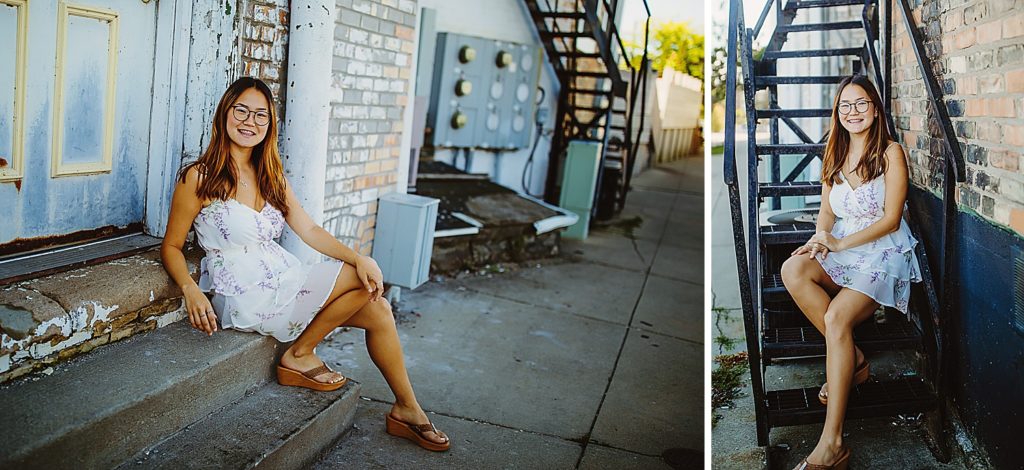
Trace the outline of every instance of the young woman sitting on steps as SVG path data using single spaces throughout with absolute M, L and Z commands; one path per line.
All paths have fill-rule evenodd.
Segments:
M 322 391 L 338 390 L 349 380 L 328 367 L 315 353 L 316 346 L 337 326 L 364 328 L 368 352 L 397 398 L 386 419 L 387 432 L 409 439 L 428 450 L 443 451 L 451 446 L 447 436 L 433 427 L 416 399 L 404 363 L 401 346 L 389 302 L 382 298 L 383 276 L 375 261 L 345 246 L 313 221 L 300 205 L 284 174 L 278 150 L 277 122 L 271 89 L 261 80 L 245 77 L 234 82 L 220 99 L 213 121 L 210 146 L 197 161 L 184 166 L 179 175 L 161 251 L 164 267 L 182 290 L 191 326 L 211 335 L 221 327 L 257 332 L 291 344 L 281 358 L 277 373 L 279 383 Z M 311 248 L 327 256 L 330 260 L 307 266 L 275 242 L 286 224 Z M 201 262 L 199 284 L 190 277 L 182 250 L 189 228 L 194 227 L 199 243 L 208 254 Z M 203 292 L 213 292 L 212 302 Z
M 785 286 L 798 307 L 826 339 L 826 382 L 819 394 L 819 400 L 827 406 L 826 419 L 821 436 L 815 448 L 795 469 L 847 469 L 850 451 L 843 441 L 842 429 L 851 387 L 868 380 L 869 367 L 864 355 L 853 343 L 852 331 L 855 326 L 871 317 L 880 305 L 893 307 L 906 314 L 911 282 L 920 282 L 920 271 L 914 248 L 917 243 L 902 218 L 908 189 L 908 168 L 903 148 L 891 139 L 886 127 L 880 97 L 872 84 L 865 76 L 852 76 L 840 82 L 833 108 L 829 138 L 823 155 L 821 204 L 817 220 L 816 233 L 783 264 L 781 272 Z

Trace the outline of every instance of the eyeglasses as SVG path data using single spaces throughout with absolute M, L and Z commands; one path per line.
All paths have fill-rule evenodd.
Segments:
M 243 105 L 235 105 L 233 108 L 233 117 L 240 122 L 244 122 L 249 119 L 249 115 L 254 115 L 254 121 L 257 126 L 266 126 L 269 122 L 270 116 L 268 112 L 264 111 L 252 111 L 247 107 Z
M 866 113 L 869 107 L 872 103 L 869 101 L 863 100 L 859 100 L 852 104 L 844 102 L 839 104 L 837 109 L 838 109 L 839 114 L 846 115 L 850 114 L 854 107 L 858 113 Z

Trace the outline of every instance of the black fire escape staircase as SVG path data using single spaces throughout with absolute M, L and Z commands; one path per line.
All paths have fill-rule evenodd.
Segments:
M 800 181 L 808 165 L 822 154 L 827 135 L 814 138 L 802 130 L 795 119 L 829 119 L 832 109 L 781 109 L 778 98 L 779 87 L 837 84 L 843 76 L 778 76 L 778 60 L 816 60 L 823 57 L 849 57 L 854 72 L 869 74 L 881 91 L 886 108 L 890 104 L 891 21 L 897 14 L 889 0 L 768 0 L 753 30 L 744 26 L 742 0 L 730 0 L 728 55 L 724 176 L 729 195 L 759 446 L 769 446 L 769 430 L 776 427 L 824 422 L 826 409 L 816 398 L 821 384 L 783 384 L 782 388 L 770 389 L 764 378 L 768 366 L 785 366 L 785 359 L 825 355 L 825 339 L 805 318 L 781 284 L 780 268 L 791 252 L 814 234 L 814 222 L 771 224 L 761 220 L 762 207 L 778 209 L 782 197 L 821 195 L 819 174 Z M 938 292 L 949 292 L 950 276 L 941 275 L 942 290 L 937 290 L 921 235 L 911 217 L 906 219 L 919 242 L 916 250 L 925 282 L 913 285 L 909 319 L 894 309 L 865 322 L 854 330 L 855 343 L 867 354 L 889 350 L 913 350 L 919 360 L 917 373 L 895 377 L 875 377 L 852 390 L 847 412 L 848 419 L 907 414 L 926 413 L 929 431 L 939 439 L 938 459 L 947 461 L 944 389 L 943 329 L 950 302 Z M 955 181 L 963 181 L 963 160 L 918 30 L 905 0 L 899 4 L 928 89 L 934 118 L 940 122 L 945 137 L 944 228 L 939 273 L 951 272 Z M 791 35 L 827 31 L 849 32 L 860 29 L 866 39 L 863 47 L 810 50 L 785 50 L 784 46 Z M 737 62 L 741 63 L 743 96 L 747 121 L 747 214 L 743 214 L 737 170 L 736 114 Z M 800 10 L 863 6 L 860 19 L 819 23 L 795 23 Z M 752 43 L 773 8 L 777 25 L 759 60 L 754 60 Z M 879 62 L 875 40 L 879 35 L 879 9 L 886 8 L 884 38 L 885 64 Z M 800 143 L 781 143 L 779 129 L 783 125 L 791 129 Z M 780 162 L 782 155 L 800 162 L 783 177 Z M 755 107 L 755 91 L 768 90 L 767 108 Z M 758 141 L 758 120 L 767 120 L 767 142 Z M 894 131 L 891 117 L 886 109 L 887 125 Z M 744 215 L 748 232 L 744 236 Z
M 622 42 L 616 22 L 621 0 L 523 0 L 561 85 L 545 189 L 545 199 L 554 205 L 559 202 L 562 171 L 569 142 L 575 140 L 597 141 L 603 144 L 594 209 L 598 219 L 607 219 L 619 212 L 624 205 L 644 124 L 648 69 L 647 38 L 650 14 L 649 8 L 640 67 L 631 66 L 630 55 Z

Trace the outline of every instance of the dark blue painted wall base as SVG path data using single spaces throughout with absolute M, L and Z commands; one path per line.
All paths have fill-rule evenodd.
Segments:
M 1014 261 L 1024 253 L 1024 238 L 1004 228 L 995 225 L 970 212 L 958 211 L 956 221 L 955 261 L 953 267 L 955 288 L 951 318 L 946 326 L 951 390 L 947 391 L 964 423 L 983 448 L 996 468 L 1024 468 L 1024 446 L 1020 442 L 1024 432 L 1024 333 L 1014 327 L 1014 291 L 1023 288 L 1024 279 L 1014 279 Z M 939 273 L 942 204 L 940 198 L 913 185 L 909 195 L 910 209 L 921 230 L 933 273 Z

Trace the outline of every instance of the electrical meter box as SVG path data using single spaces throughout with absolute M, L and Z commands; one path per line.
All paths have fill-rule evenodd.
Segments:
M 577 223 L 569 227 L 562 235 L 567 238 L 583 240 L 587 238 L 592 207 L 595 195 L 599 164 L 601 160 L 602 144 L 598 142 L 578 140 L 574 140 L 569 143 L 563 172 L 559 206 L 576 213 L 579 217 Z
M 431 143 L 439 147 L 481 148 L 498 150 L 523 148 L 530 145 L 540 68 L 541 52 L 539 47 L 445 32 L 437 35 L 434 75 L 427 119 L 432 131 Z
M 428 280 L 436 220 L 439 200 L 411 194 L 389 193 L 380 197 L 376 221 L 375 233 L 371 256 L 379 265 L 388 283 L 407 288 L 414 289 Z

